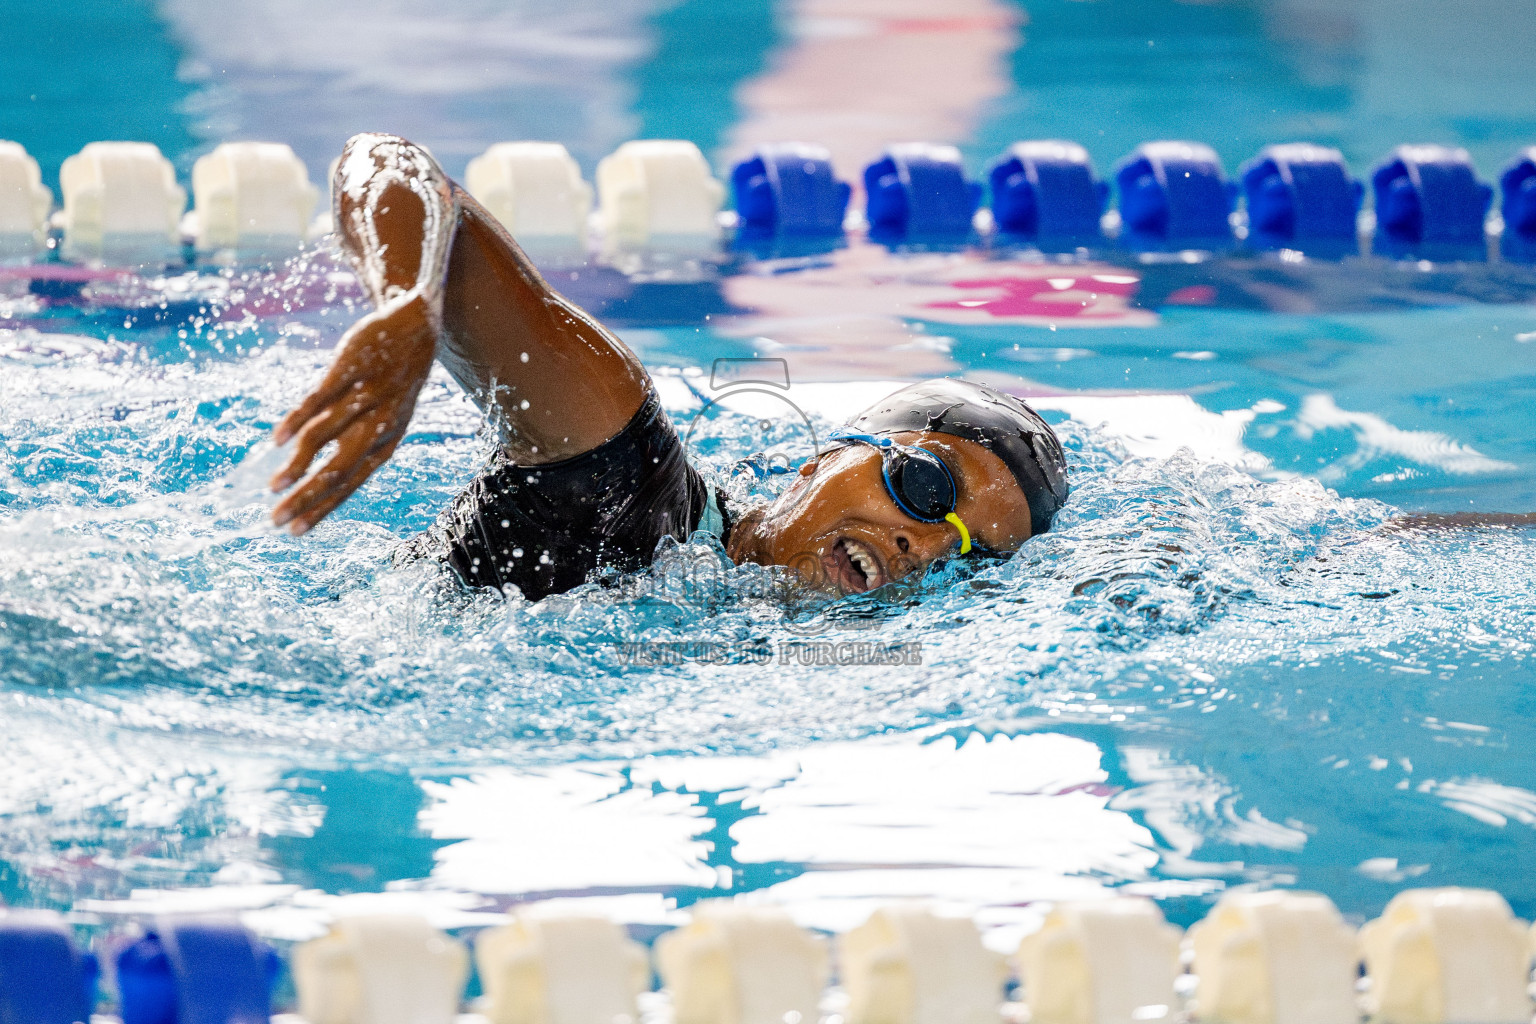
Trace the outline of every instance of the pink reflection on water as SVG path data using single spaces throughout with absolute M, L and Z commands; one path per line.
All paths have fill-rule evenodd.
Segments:
M 1139 284 L 1139 279 L 1130 273 L 1065 276 L 1058 274 L 1054 276 L 1004 276 L 952 281 L 949 287 L 969 291 L 990 290 L 995 294 L 925 304 L 925 308 L 987 313 L 992 318 L 1028 322 L 1042 318 L 1052 321 L 1071 319 L 1123 322 L 1142 312 L 1130 310 L 1129 303 Z

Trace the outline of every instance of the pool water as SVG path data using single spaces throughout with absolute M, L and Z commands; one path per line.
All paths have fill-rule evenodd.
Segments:
M 6 903 L 57 907 L 103 929 L 141 910 L 224 906 L 275 938 L 308 938 L 338 906 L 410 907 L 465 928 L 520 900 L 562 897 L 646 929 L 665 927 L 698 898 L 749 893 L 821 928 L 848 928 L 880 901 L 917 895 L 975 909 L 1001 949 L 1038 920 L 1043 901 L 1116 889 L 1150 895 L 1184 924 L 1234 886 L 1315 888 L 1361 920 L 1410 885 L 1487 885 L 1536 914 L 1536 690 L 1530 685 L 1536 540 L 1520 530 L 1405 531 L 1403 513 L 1531 510 L 1536 499 L 1536 271 L 1511 263 L 1290 262 L 1244 255 L 1162 264 L 1110 252 L 1064 261 L 998 250 L 898 251 L 858 241 L 808 257 L 642 257 L 551 268 L 551 280 L 618 330 L 656 375 L 666 403 L 707 467 L 799 438 L 803 422 L 748 406 L 701 409 L 716 358 L 784 359 L 795 404 L 821 432 L 908 379 L 962 373 L 1026 394 L 1056 425 L 1068 450 L 1074 495 L 1052 531 L 1003 563 L 952 563 L 899 590 L 821 604 L 700 542 L 666 551 L 650 574 L 537 602 L 460 591 L 431 566 L 391 558 L 471 477 L 489 450 L 477 412 L 441 373 L 432 378 L 399 455 L 315 533 L 298 541 L 265 527 L 265 437 L 317 378 L 363 298 L 326 244 L 279 264 L 95 271 L 82 283 L 50 263 L 0 269 L 0 889 Z M 1125 3 L 1000 7 L 1002 91 L 979 103 L 967 140 L 976 163 L 1016 136 L 1079 135 L 1103 167 L 1142 137 L 1205 136 L 1234 164 L 1262 143 L 1303 133 L 1342 147 L 1359 169 L 1393 142 L 1432 138 L 1471 145 L 1486 174 L 1536 129 L 1501 93 L 1439 88 L 1445 77 L 1530 84 L 1528 65 L 1493 32 L 1475 68 L 1447 43 L 1416 107 L 1396 98 L 1435 34 L 1368 5 L 1331 22 L 1304 4 L 1156 5 L 1166 20 L 1138 23 Z M 396 124 L 365 123 L 392 87 L 350 81 L 367 60 L 345 47 L 324 69 L 298 45 L 240 63 L 199 6 L 119 7 L 148 41 L 137 108 L 160 110 L 160 144 L 183 165 L 221 136 L 252 130 L 297 142 L 413 121 L 450 168 L 502 135 L 559 133 L 521 105 L 477 105 L 471 86 L 396 97 Z M 578 7 L 548 35 L 595 68 L 567 140 L 594 156 L 629 133 L 683 133 L 723 148 L 750 119 L 754 85 L 783 72 L 825 11 L 779 6 L 742 19 L 735 57 L 682 65 L 708 24 L 700 6 L 629 3 L 603 19 Z M 5 123 L 45 164 L 114 129 L 80 111 L 64 81 L 16 72 L 76 119 L 50 133 L 34 122 Z M 262 123 L 261 74 L 276 94 L 332 83 L 314 117 Z M 1169 81 L 1224 61 L 1237 82 L 1204 111 Z M 491 63 L 527 75 L 531 96 L 558 93 L 556 73 L 509 41 Z M 469 2 L 442 5 L 448 39 L 476 14 Z M 299 147 L 317 175 L 328 157 Z

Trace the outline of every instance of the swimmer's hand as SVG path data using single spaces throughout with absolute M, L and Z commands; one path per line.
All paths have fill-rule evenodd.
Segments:
M 273 523 L 297 536 L 304 534 L 350 496 L 380 466 L 390 458 L 407 430 L 418 394 L 432 367 L 440 326 L 438 315 L 424 296 L 411 293 L 358 321 L 341 339 L 334 362 L 319 386 L 275 428 L 274 441 L 280 446 L 296 438 L 291 458 L 270 481 L 271 490 L 282 493 L 301 479 L 322 447 L 335 440 L 337 451 L 273 509 Z

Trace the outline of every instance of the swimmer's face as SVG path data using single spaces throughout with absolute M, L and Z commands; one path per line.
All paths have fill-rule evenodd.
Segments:
M 854 444 L 835 448 L 803 466 L 794 483 L 760 513 L 747 515 L 732 533 L 730 553 L 735 560 L 790 566 L 809 583 L 845 593 L 867 591 L 921 570 L 934 560 L 959 550 L 959 532 L 949 522 L 923 523 L 901 512 L 884 486 L 880 454 L 871 446 Z M 977 443 L 933 432 L 908 432 L 892 435 L 898 443 L 922 447 L 941 457 L 955 475 L 960 493 L 956 512 L 971 532 L 974 545 L 1000 551 L 1011 551 L 1030 536 L 1030 507 L 1010 471 L 998 457 Z

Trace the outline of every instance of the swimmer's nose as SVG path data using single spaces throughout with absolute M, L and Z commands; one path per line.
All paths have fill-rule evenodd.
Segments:
M 951 538 L 942 531 L 935 530 L 930 537 L 926 531 L 915 533 L 907 531 L 897 531 L 892 536 L 895 550 L 891 552 L 887 572 L 889 579 L 901 579 L 911 573 L 920 571 L 934 560 L 945 554 L 949 547 Z
M 914 533 L 906 531 L 898 532 L 895 536 L 895 542 L 899 553 L 897 557 L 898 561 L 924 566 L 951 553 L 958 546 L 958 538 L 953 528 L 947 523 L 935 524 L 935 528 Z

